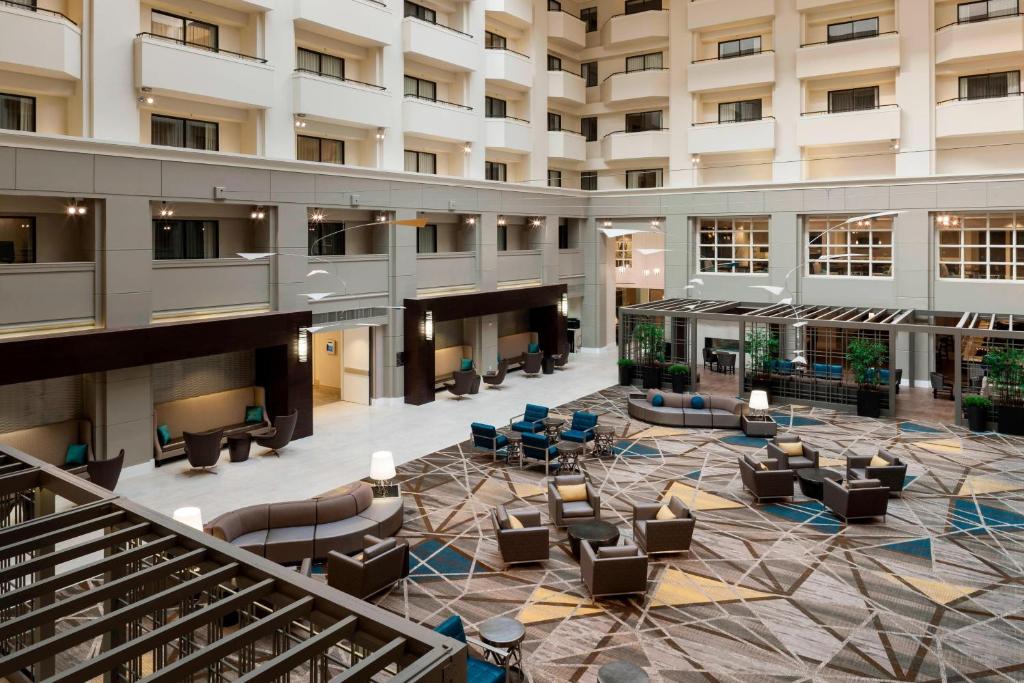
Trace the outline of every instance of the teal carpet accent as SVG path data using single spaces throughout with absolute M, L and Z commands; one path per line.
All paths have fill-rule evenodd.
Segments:
M 453 547 L 444 545 L 441 541 L 434 539 L 428 539 L 411 548 L 409 560 L 410 570 L 410 576 L 414 578 L 429 579 L 445 577 L 452 578 L 466 577 L 470 575 L 488 571 L 477 562 L 476 566 L 470 558 L 457 551 Z
M 899 425 L 900 430 L 905 432 L 928 433 L 940 433 L 942 430 L 912 422 L 904 422 Z
M 782 427 L 791 428 L 796 427 L 819 426 L 825 424 L 823 421 L 799 415 L 792 415 L 785 413 L 773 412 L 770 416 Z
M 1011 510 L 979 504 L 972 499 L 957 499 L 954 504 L 950 516 L 950 524 L 952 528 L 960 532 L 976 535 L 984 534 L 990 531 L 1015 531 L 1024 530 L 1024 515 Z
M 613 453 L 625 457 L 641 457 L 646 458 L 655 457 L 659 457 L 662 452 L 658 449 L 635 442 L 624 440 L 616 443 L 613 447 Z
M 888 550 L 929 560 L 932 560 L 932 543 L 930 538 L 922 538 L 881 545 L 882 549 Z
M 811 500 L 795 503 L 781 503 L 765 505 L 763 509 L 767 512 L 793 522 L 801 523 L 823 533 L 837 533 L 843 526 L 840 521 L 824 508 L 821 502 Z
M 762 448 L 768 443 L 769 439 L 761 437 L 752 437 L 741 434 L 736 435 L 732 435 L 721 438 L 720 441 L 727 444 L 751 448 Z

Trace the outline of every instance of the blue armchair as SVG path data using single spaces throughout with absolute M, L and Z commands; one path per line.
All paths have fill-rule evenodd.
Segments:
M 523 433 L 537 433 L 544 430 L 544 426 L 542 420 L 548 417 L 550 410 L 546 407 L 534 404 L 527 404 L 524 414 L 511 419 L 509 424 L 512 430 Z
M 597 424 L 598 420 L 598 416 L 592 413 L 581 411 L 576 411 L 573 415 L 570 428 L 561 432 L 560 435 L 561 440 L 576 442 L 584 444 L 594 439 L 594 428 Z
M 497 460 L 497 452 L 508 445 L 508 437 L 497 432 L 497 430 L 494 426 L 482 423 L 475 422 L 471 424 L 471 435 L 474 447 L 491 451 L 492 453 L 492 460 Z
M 551 466 L 560 467 L 557 460 L 558 454 L 557 450 L 554 445 L 550 445 L 546 435 L 527 432 L 522 434 L 522 441 L 521 445 L 523 458 L 528 458 L 539 461 L 545 462 L 545 476 L 549 474 Z
M 814 363 L 813 368 L 814 378 L 832 381 L 838 381 L 842 379 L 843 369 L 841 364 L 834 364 Z
M 466 679 L 468 683 L 504 683 L 507 678 L 507 670 L 492 663 L 469 655 L 467 659 L 467 675 Z M 471 644 L 483 650 L 493 652 L 500 657 L 507 658 L 507 650 L 491 646 L 475 639 L 471 639 L 466 636 L 462 620 L 458 615 L 452 615 L 435 628 L 434 631 L 468 645 Z

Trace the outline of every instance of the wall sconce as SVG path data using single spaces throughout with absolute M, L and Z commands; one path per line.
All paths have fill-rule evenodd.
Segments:
M 613 225 L 612 221 L 608 220 L 604 220 L 602 224 L 602 227 L 607 228 L 611 228 Z
M 385 129 L 383 128 L 379 128 L 377 129 L 376 138 L 379 142 L 380 141 L 384 140 L 385 136 Z
M 542 220 L 539 218 L 535 218 L 530 220 L 532 228 L 533 227 L 540 227 L 542 224 Z
M 695 155 L 691 157 L 691 164 L 694 165 L 699 165 L 700 161 L 700 157 Z
M 645 277 L 649 277 L 651 273 L 651 271 L 650 269 L 646 269 L 642 272 Z
M 155 101 L 154 97 L 150 94 L 152 89 L 148 87 L 144 87 L 140 89 L 142 93 L 138 98 L 138 102 L 148 105 L 153 105 Z
M 464 146 L 464 152 L 469 155 L 472 151 L 472 147 L 471 143 L 467 142 Z
M 568 298 L 567 293 L 563 292 L 560 296 L 558 308 L 562 316 L 568 317 Z
M 422 332 L 424 340 L 429 341 L 433 341 L 434 335 L 434 323 L 432 311 L 428 310 L 424 314 L 422 325 Z
M 307 363 L 309 354 L 308 353 L 309 348 L 307 332 L 306 328 L 299 328 L 297 338 L 297 354 L 300 363 Z
M 506 226 L 506 219 L 503 217 L 498 217 L 497 221 L 497 225 L 500 226 Z
M 661 273 L 661 269 L 659 268 L 655 268 L 654 267 L 653 272 L 655 275 L 659 275 Z
M 466 219 L 466 223 L 469 225 L 475 225 L 476 221 L 476 217 L 469 217 L 467 218 Z
M 656 219 L 652 219 L 651 224 L 651 226 L 656 228 L 660 226 L 660 220 Z
M 174 211 L 173 208 L 169 207 L 166 202 L 162 202 L 159 214 L 162 217 L 170 217 L 174 215 Z
M 383 223 L 388 222 L 388 218 L 385 214 L 381 214 L 376 217 L 376 222 L 379 223 Z
M 307 123 L 304 121 L 305 115 L 300 113 L 296 115 L 295 123 L 295 127 L 301 129 L 306 127 Z
M 87 214 L 87 208 L 83 205 L 79 204 L 77 199 L 73 199 L 71 204 L 67 208 L 67 214 L 70 216 L 79 216 Z
M 252 220 L 263 220 L 265 217 L 265 212 L 262 207 L 255 207 L 252 212 L 250 216 Z

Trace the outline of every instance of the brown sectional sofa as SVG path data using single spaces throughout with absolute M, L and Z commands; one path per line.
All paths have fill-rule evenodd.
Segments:
M 629 394 L 627 408 L 630 416 L 648 423 L 670 426 L 704 428 L 728 428 L 739 429 L 741 425 L 741 417 L 746 409 L 746 402 L 738 398 L 686 393 L 681 394 L 654 389 L 649 389 L 646 394 Z M 698 395 L 704 400 L 704 407 L 699 409 L 692 408 L 692 399 Z M 664 406 L 653 406 L 653 397 L 660 394 L 663 398 Z
M 330 551 L 353 553 L 363 550 L 363 537 L 368 534 L 381 538 L 392 537 L 403 525 L 403 501 L 402 497 L 374 499 L 370 485 L 360 482 L 329 496 L 308 500 L 256 505 L 225 513 L 211 521 L 206 527 L 206 533 L 279 563 L 300 562 L 306 558 L 326 558 Z

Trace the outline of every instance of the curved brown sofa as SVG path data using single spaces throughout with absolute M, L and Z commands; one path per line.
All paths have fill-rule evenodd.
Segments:
M 344 488 L 329 496 L 308 500 L 255 505 L 225 513 L 211 521 L 204 530 L 209 534 L 279 563 L 300 562 L 306 558 L 326 558 L 331 550 L 347 554 L 362 551 L 364 534 L 382 538 L 391 537 L 401 529 L 403 521 L 403 501 L 402 497 L 374 499 L 370 485 L 360 482 Z
M 629 416 L 648 423 L 667 426 L 703 428 L 730 428 L 739 429 L 747 403 L 737 398 L 686 393 L 681 394 L 653 389 L 649 389 L 646 394 L 629 394 L 627 408 Z M 692 408 L 692 397 L 699 395 L 704 399 L 704 406 L 701 410 Z M 654 406 L 651 402 L 656 394 L 663 395 L 664 406 Z

